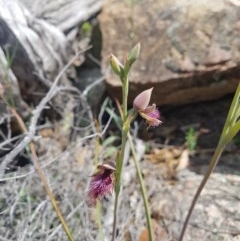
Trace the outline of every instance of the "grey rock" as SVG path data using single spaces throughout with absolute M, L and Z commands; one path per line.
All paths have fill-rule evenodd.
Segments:
M 240 7 L 233 1 L 200 1 L 159 0 L 153 1 L 146 0 L 136 1 L 131 5 L 128 1 L 107 0 L 99 19 L 103 37 L 102 60 L 102 67 L 104 71 L 109 64 L 108 55 L 113 52 L 122 62 L 126 57 L 128 52 L 137 42 L 141 42 L 141 53 L 130 74 L 130 87 L 129 98 L 130 104 L 138 93 L 149 87 L 154 87 L 152 101 L 158 105 L 175 104 L 182 104 L 200 101 L 216 99 L 236 90 L 240 75 L 239 67 L 240 51 L 239 37 L 240 21 Z M 121 98 L 121 82 L 111 73 L 106 80 L 107 88 L 110 95 L 115 98 Z

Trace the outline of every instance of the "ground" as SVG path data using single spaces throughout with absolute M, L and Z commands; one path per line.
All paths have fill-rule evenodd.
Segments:
M 211 102 L 196 103 L 191 105 L 170 107 L 158 107 L 162 115 L 163 124 L 159 127 L 147 131 L 144 123 L 138 118 L 139 136 L 142 140 L 136 138 L 136 143 L 140 157 L 142 169 L 149 195 L 153 218 L 157 223 L 157 230 L 169 240 L 176 240 L 182 220 L 181 211 L 185 213 L 192 197 L 202 177 L 195 174 L 204 174 L 218 140 L 233 96 L 227 96 L 221 99 Z M 91 175 L 93 171 L 94 156 L 98 146 L 100 150 L 100 161 L 107 150 L 96 144 L 96 138 L 85 139 L 80 135 L 66 146 L 62 145 L 60 140 L 53 132 L 50 136 L 46 134 L 38 143 L 39 147 L 40 162 L 56 197 L 74 235 L 79 240 L 96 240 L 97 228 L 95 209 L 88 206 L 86 202 L 86 194 Z M 53 210 L 50 202 L 31 163 L 13 172 L 8 173 L 1 182 L 0 205 L 1 211 L 0 240 L 67 240 Z M 220 237 L 223 230 L 228 235 L 223 234 L 223 240 L 237 240 L 228 237 L 235 237 L 239 232 L 236 225 L 238 218 L 221 209 L 215 212 L 220 221 L 224 216 L 228 215 L 229 222 L 227 228 L 223 226 L 225 222 L 220 222 L 216 227 L 217 234 L 208 231 L 209 226 L 202 229 L 206 218 L 203 210 L 204 201 L 208 204 L 214 188 L 214 183 L 225 186 L 225 191 L 234 190 L 239 183 L 239 147 L 236 139 L 226 150 L 212 179 L 209 191 L 205 193 L 197 210 L 200 215 L 196 219 L 196 214 L 189 229 L 194 232 L 198 231 L 200 235 L 191 236 L 197 241 L 203 235 L 209 240 L 217 240 L 213 237 Z M 130 158 L 125 165 L 126 170 L 123 176 L 124 189 L 121 200 L 119 232 L 122 232 L 117 240 L 136 240 L 145 241 L 144 236 L 145 218 L 134 166 Z M 158 158 L 159 152 L 154 157 L 153 150 L 162 150 L 171 152 L 175 149 L 180 150 L 180 154 L 176 155 L 175 161 L 180 159 L 187 133 L 191 125 L 199 135 L 196 139 L 197 146 L 192 150 L 188 166 L 183 166 L 181 172 L 166 168 L 165 164 L 171 162 L 167 159 Z M 111 231 L 113 201 L 111 196 L 103 202 L 103 225 L 104 231 L 107 237 Z M 117 129 L 108 129 L 106 135 L 118 135 Z M 214 214 L 215 202 L 213 203 L 214 208 L 209 207 L 208 217 Z M 223 203 L 226 196 L 220 191 L 217 195 L 221 195 Z M 229 202 L 230 192 L 228 199 L 229 205 L 234 205 L 235 199 Z M 185 199 L 184 205 L 179 210 L 179 204 Z M 86 137 L 91 134 L 86 128 Z M 183 191 L 187 193 L 188 199 L 183 195 Z M 213 226 L 217 225 L 215 221 L 211 221 Z M 218 202 L 218 206 L 222 208 L 222 204 Z M 152 163 L 151 155 L 155 158 Z M 164 218 L 166 214 L 171 215 Z M 168 206 L 172 204 L 172 209 Z

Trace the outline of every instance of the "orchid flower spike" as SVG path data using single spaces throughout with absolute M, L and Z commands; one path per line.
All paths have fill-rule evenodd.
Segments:
M 92 179 L 89 186 L 88 195 L 88 204 L 91 206 L 96 206 L 96 202 L 108 194 L 113 191 L 115 179 L 115 174 L 116 168 L 115 163 L 111 162 L 107 162 L 105 163 L 97 166 L 98 171 L 92 175 Z
M 149 105 L 150 100 L 153 88 L 151 88 L 142 92 L 134 99 L 133 104 L 134 109 L 144 118 L 149 126 L 147 127 L 155 127 L 162 123 L 159 119 L 160 119 L 160 113 L 156 107 L 156 105 L 155 104 Z

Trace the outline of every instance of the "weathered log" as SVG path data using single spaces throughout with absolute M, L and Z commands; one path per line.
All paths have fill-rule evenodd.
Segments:
M 53 26 L 44 21 L 37 19 L 20 3 L 16 1 L 11 1 L 7 3 L 0 1 L 0 46 L 6 57 L 6 61 L 18 81 L 21 93 L 25 101 L 35 104 L 42 98 L 44 94 L 51 84 L 51 82 L 66 63 L 70 55 L 70 49 L 67 41 L 63 33 Z M 68 83 L 66 77 L 62 79 L 62 83 Z M 14 86 L 15 89 L 18 86 Z
M 21 2 L 25 4 L 30 11 L 36 18 L 40 18 L 57 27 L 66 34 L 71 30 L 76 27 L 82 22 L 87 20 L 93 16 L 98 12 L 99 12 L 104 1 L 105 0 L 72 0 L 68 1 L 64 0 L 35 0 L 34 3 L 30 0 L 21 0 Z
M 16 78 L 12 71 L 8 66 L 8 64 L 5 57 L 4 53 L 1 48 L 0 51 L 0 78 L 1 88 L 0 109 L 0 113 L 1 120 L 0 125 L 4 122 L 5 115 L 4 117 L 3 113 L 7 113 L 6 106 L 6 102 L 14 102 L 16 105 L 16 107 L 23 116 L 27 113 L 23 113 L 27 110 L 27 105 L 23 100 L 19 91 L 19 86 Z M 1 39 L 1 35 L 0 33 L 0 37 Z
M 70 40 L 74 41 L 78 29 L 81 23 L 86 20 L 99 11 L 103 0 L 91 0 L 87 1 L 83 0 L 57 1 L 53 0 L 37 1 L 0 0 L 0 84 L 3 89 L 4 95 L 0 100 L 1 120 L 0 124 L 6 124 L 6 120 L 9 116 L 7 105 L 14 106 L 19 114 L 25 119 L 29 114 L 29 106 L 33 107 L 37 105 L 41 99 L 45 96 L 57 76 L 71 59 L 74 53 Z M 68 94 L 66 95 L 58 95 L 49 103 L 57 113 L 65 116 L 65 112 L 74 110 L 74 102 L 68 99 L 72 97 Z M 65 71 L 59 80 L 58 84 L 65 87 L 71 87 L 69 72 Z
M 77 28 L 79 24 L 89 18 L 100 10 L 103 0 L 79 1 L 74 0 L 68 1 L 36 1 L 33 3 L 28 0 L 17 1 L 13 0 L 8 1 L 0 0 L 0 47 L 5 55 L 1 55 L 2 63 L 7 63 L 9 68 L 12 72 L 12 76 L 11 83 L 15 82 L 11 87 L 16 94 L 19 95 L 18 99 L 24 99 L 26 102 L 36 104 L 44 95 L 56 76 L 62 69 L 65 64 L 69 61 L 73 52 L 67 37 L 64 33 L 69 34 L 71 30 Z M 67 76 L 62 76 L 60 83 L 64 85 L 70 85 Z M 5 84 L 2 77 L 1 81 L 5 87 Z

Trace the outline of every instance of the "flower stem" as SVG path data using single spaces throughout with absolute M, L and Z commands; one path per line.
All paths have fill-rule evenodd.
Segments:
M 124 159 L 125 149 L 127 138 L 128 128 L 126 131 L 123 127 L 122 134 L 122 140 L 120 154 L 118 158 L 117 159 L 116 177 L 115 192 L 114 212 L 113 230 L 112 233 L 112 241 L 114 241 L 116 236 L 117 217 L 118 209 L 118 203 L 121 186 L 121 176 L 123 164 Z
M 144 203 L 145 212 L 146 216 L 147 222 L 149 241 L 154 241 L 154 233 L 152 224 L 151 219 L 150 209 L 149 204 L 147 197 L 146 186 L 145 188 L 144 181 L 142 175 L 140 166 L 136 156 L 136 152 L 134 146 L 133 139 L 132 141 L 132 137 L 129 132 L 128 135 L 128 139 L 129 141 L 132 154 L 136 169 L 139 182 L 143 199 Z
M 123 165 L 125 150 L 126 143 L 127 139 L 127 135 L 129 131 L 130 125 L 130 123 L 128 123 L 127 116 L 127 110 L 128 90 L 128 80 L 127 76 L 124 75 L 122 79 L 123 86 L 122 87 L 122 112 L 123 114 L 122 119 L 122 123 L 121 144 L 121 148 L 118 158 L 117 156 L 116 175 L 115 193 L 114 212 L 113 230 L 112 233 L 112 241 L 114 241 L 116 236 L 117 222 L 118 205 L 120 189 L 121 189 L 121 177 Z
M 129 84 L 128 77 L 126 76 L 124 76 L 122 80 L 123 85 L 122 90 L 122 95 L 123 111 L 123 126 L 127 118 L 127 110 L 128 94 Z
M 129 85 L 128 74 L 130 70 L 132 65 L 136 60 L 139 54 L 140 48 L 140 43 L 136 44 L 129 53 L 124 65 L 123 65 L 117 60 L 115 56 L 111 55 L 110 59 L 110 63 L 114 72 L 118 75 L 121 80 L 122 84 L 122 107 L 120 112 L 122 119 L 122 123 L 121 144 L 121 148 L 117 155 L 116 168 L 116 174 L 115 191 L 114 214 L 113 228 L 112 237 L 112 241 L 114 241 L 116 236 L 117 217 L 118 209 L 119 195 L 121 187 L 121 177 L 123 165 L 125 150 L 127 139 L 128 134 L 132 120 L 133 120 L 134 116 L 128 116 L 128 97 Z
M 116 233 L 117 217 L 118 200 L 119 193 L 116 192 L 115 200 L 114 205 L 114 217 L 113 226 L 112 237 L 111 241 L 114 241 L 115 239 Z
M 96 210 L 97 219 L 98 227 L 99 239 L 102 241 L 104 241 L 104 237 L 102 223 L 102 209 L 101 204 L 98 200 Z
M 102 224 L 102 207 L 100 202 L 98 200 L 96 208 L 96 214 L 98 227 L 98 231 L 99 239 L 102 241 L 104 241 L 103 227 Z M 96 169 L 99 163 L 98 160 L 99 160 L 100 148 L 100 138 L 98 135 L 96 139 L 95 149 L 94 162 L 94 163 Z M 95 125 L 97 132 L 100 132 L 99 124 L 97 120 L 95 120 Z

